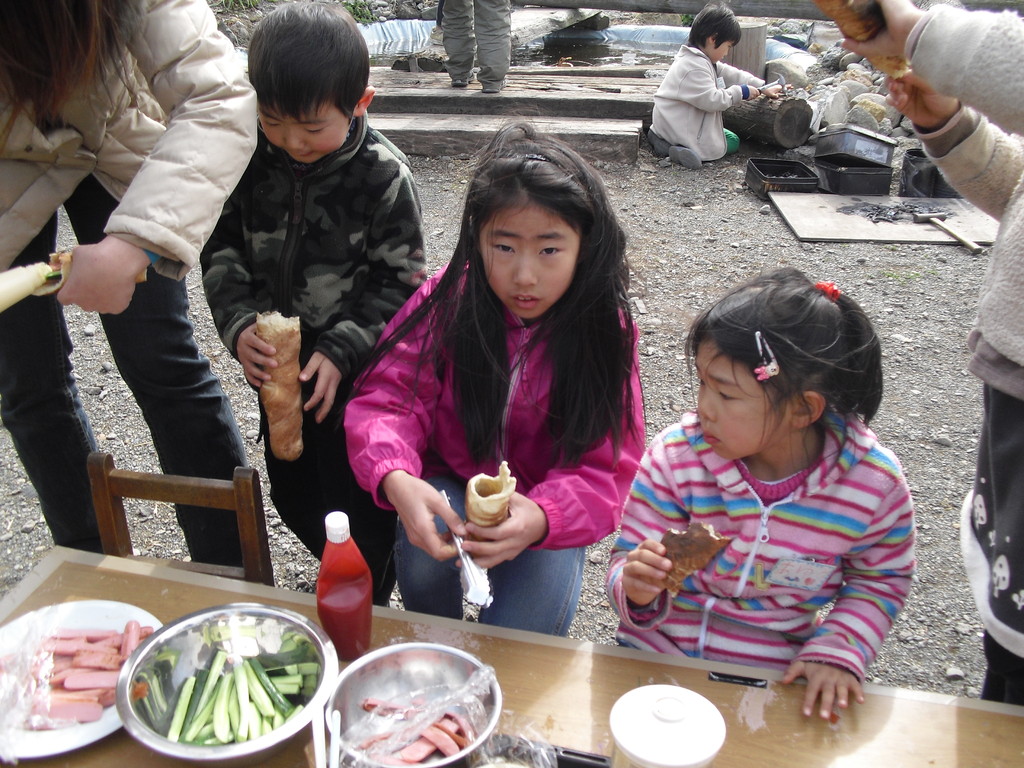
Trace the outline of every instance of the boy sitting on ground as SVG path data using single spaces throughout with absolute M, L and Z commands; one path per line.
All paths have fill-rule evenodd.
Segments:
M 738 135 L 724 128 L 723 111 L 745 100 L 758 98 L 762 93 L 776 99 L 783 89 L 781 83 L 765 87 L 765 81 L 750 73 L 720 62 L 741 39 L 741 28 L 731 9 L 713 2 L 705 7 L 694 19 L 687 44 L 681 47 L 662 83 L 655 94 L 652 125 L 647 136 L 656 156 L 665 157 L 689 169 L 699 169 L 703 161 L 715 160 L 736 151 L 739 145 Z

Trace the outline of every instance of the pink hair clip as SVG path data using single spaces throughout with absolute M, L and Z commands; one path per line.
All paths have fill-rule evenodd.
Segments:
M 841 294 L 841 290 L 837 287 L 835 283 L 831 281 L 819 281 L 815 284 L 815 288 L 825 294 L 831 301 L 836 302 Z
M 780 372 L 780 367 L 769 344 L 760 331 L 755 332 L 755 339 L 760 357 L 762 361 L 762 365 L 755 367 L 753 371 L 758 381 L 764 381 L 779 374 Z

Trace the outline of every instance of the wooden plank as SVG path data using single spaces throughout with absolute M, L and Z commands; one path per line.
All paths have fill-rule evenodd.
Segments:
M 571 78 L 563 76 L 521 76 L 511 71 L 507 87 L 499 94 L 482 94 L 478 83 L 472 83 L 468 89 L 452 89 L 447 73 L 403 72 L 375 67 L 371 69 L 370 83 L 377 91 L 371 107 L 371 114 L 470 114 L 520 116 L 559 116 L 581 118 L 639 120 L 646 126 L 650 124 L 653 107 L 653 96 L 659 81 L 634 78 Z
M 480 115 L 439 115 L 407 114 L 375 115 L 371 116 L 371 124 L 406 154 L 426 156 L 451 156 L 470 155 L 481 149 L 490 139 L 498 128 L 509 121 L 509 117 Z M 615 163 L 633 163 L 637 161 L 642 125 L 641 120 L 601 120 L 535 116 L 527 118 L 541 130 L 565 141 L 576 149 L 583 157 Z
M 952 214 L 947 222 L 969 238 L 980 244 L 992 244 L 998 229 L 998 222 L 962 198 L 915 198 L 880 196 L 852 196 L 821 193 L 769 192 L 769 197 L 799 240 L 827 242 L 862 241 L 897 243 L 944 243 L 957 244 L 957 241 L 931 225 L 914 223 L 910 221 L 874 222 L 861 215 L 843 213 L 840 209 L 864 203 L 886 206 L 912 202 L 933 211 L 947 211 Z

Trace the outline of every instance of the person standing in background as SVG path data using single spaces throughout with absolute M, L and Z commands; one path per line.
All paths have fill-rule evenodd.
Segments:
M 73 270 L 58 295 L 27 298 L 0 314 L 0 414 L 34 488 L 56 545 L 101 552 L 86 463 L 96 443 L 75 383 L 64 304 L 98 312 L 118 371 L 131 390 L 149 426 L 162 469 L 167 473 L 229 479 L 237 466 L 246 464 L 244 446 L 226 396 L 194 340 L 183 276 L 195 265 L 223 202 L 240 177 L 256 143 L 256 100 L 230 43 L 217 31 L 215 18 L 204 0 L 50 0 L 0 3 L 0 270 L 45 261 L 56 247 L 57 209 L 63 206 L 80 245 L 73 250 Z M 219 564 L 242 564 L 237 525 L 231 512 L 178 510 L 178 516 L 192 559 Z
M 479 67 L 477 78 L 481 84 L 483 94 L 497 94 L 505 87 L 505 79 L 511 62 L 511 5 L 509 0 L 445 0 L 443 8 L 443 44 L 448 57 L 447 68 L 454 88 L 466 88 L 470 82 L 475 59 Z

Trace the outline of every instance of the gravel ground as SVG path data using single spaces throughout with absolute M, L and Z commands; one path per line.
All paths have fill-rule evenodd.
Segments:
M 980 384 L 966 369 L 965 341 L 987 255 L 972 256 L 957 245 L 799 242 L 774 208 L 755 196 L 743 182 L 748 157 L 776 155 L 773 149 L 755 145 L 695 172 L 664 165 L 644 150 L 636 165 L 600 165 L 628 235 L 635 304 L 642 333 L 641 360 L 649 438 L 695 403 L 692 380 L 682 355 L 688 319 L 724 289 L 760 271 L 792 264 L 817 279 L 831 279 L 861 303 L 876 324 L 883 343 L 886 395 L 873 427 L 904 464 L 917 507 L 919 573 L 910 599 L 869 675 L 873 683 L 977 697 L 985 665 L 980 648 L 981 625 L 965 580 L 958 544 L 960 503 L 971 482 L 980 415 Z M 113 366 L 97 316 L 72 308 L 67 313 L 82 396 L 102 449 L 112 453 L 118 466 L 145 471 L 159 470 L 150 437 L 132 397 Z M 247 444 L 249 461 L 263 476 L 276 580 L 280 587 L 312 591 L 318 563 L 283 525 L 269 502 L 261 446 L 256 443 L 258 416 L 255 396 L 215 333 L 196 272 L 187 277 L 198 341 L 227 390 Z M 0 596 L 12 587 L 53 544 L 35 495 L 13 450 L 8 431 L 0 427 Z M 411 159 L 422 199 L 430 265 L 437 269 L 454 246 L 463 191 L 473 166 L 469 158 Z M 604 594 L 603 580 L 611 538 L 592 546 L 579 610 L 570 635 L 598 643 L 612 643 L 617 621 Z M 135 545 L 142 553 L 181 558 L 185 549 L 171 509 L 165 504 L 130 507 Z M 899 169 L 901 153 L 914 142 L 902 138 L 893 165 Z

